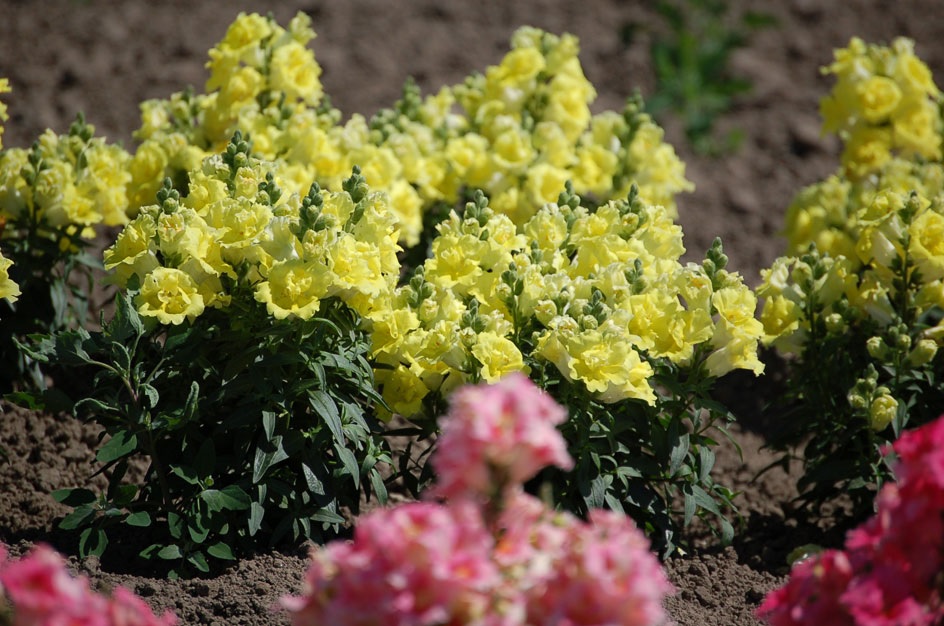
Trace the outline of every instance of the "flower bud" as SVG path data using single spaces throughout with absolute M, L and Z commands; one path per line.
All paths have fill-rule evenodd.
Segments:
M 845 323 L 841 315 L 837 313 L 831 313 L 825 317 L 825 324 L 827 332 L 837 334 L 843 333 L 845 329 Z
M 857 411 L 864 411 L 869 407 L 869 403 L 864 396 L 856 391 L 851 391 L 847 396 L 847 400 L 852 408 Z
M 920 367 L 930 362 L 936 355 L 938 349 L 938 345 L 934 340 L 925 338 L 919 340 L 907 357 L 907 364 L 913 367 Z
M 888 347 L 884 341 L 880 336 L 873 336 L 868 339 L 866 343 L 867 351 L 872 358 L 882 361 L 888 356 Z
M 870 426 L 874 431 L 879 432 L 885 429 L 895 418 L 897 414 L 898 404 L 897 400 L 889 394 L 883 394 L 876 397 L 869 408 Z

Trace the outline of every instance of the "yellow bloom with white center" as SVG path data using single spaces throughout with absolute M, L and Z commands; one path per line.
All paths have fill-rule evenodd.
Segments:
M 0 252 L 0 298 L 5 299 L 9 302 L 15 302 L 21 294 L 18 284 L 9 277 L 9 269 L 12 265 L 13 261 L 6 258 Z
M 507 374 L 514 372 L 529 372 L 523 361 L 523 356 L 514 342 L 493 332 L 483 332 L 477 334 L 471 352 L 475 359 L 481 364 L 480 375 L 489 384 L 495 383 Z
M 541 251 L 552 253 L 557 251 L 568 237 L 568 225 L 564 215 L 556 204 L 551 204 L 538 211 L 523 227 L 523 233 L 529 242 L 534 242 Z
M 267 312 L 275 318 L 281 320 L 291 316 L 306 320 L 319 311 L 321 299 L 325 297 L 325 277 L 318 266 L 299 259 L 292 259 L 275 263 L 270 270 L 266 280 L 255 285 L 254 296 L 255 300 L 266 305 Z
M 164 324 L 180 325 L 188 318 L 191 322 L 205 310 L 204 300 L 191 276 L 185 272 L 175 268 L 157 267 L 147 274 L 143 279 L 139 293 L 135 296 L 134 301 L 140 315 L 147 317 L 154 317 Z
M 270 63 L 270 80 L 272 88 L 283 93 L 290 100 L 297 99 L 313 105 L 318 103 L 322 96 L 322 86 L 320 80 L 321 69 L 315 60 L 313 52 L 302 43 L 292 40 L 274 49 Z

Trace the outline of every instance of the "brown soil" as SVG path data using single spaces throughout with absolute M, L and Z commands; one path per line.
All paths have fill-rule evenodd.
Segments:
M 752 1 L 731 1 L 733 14 L 748 8 L 775 15 L 778 26 L 759 32 L 732 62 L 735 71 L 755 85 L 720 122 L 722 129 L 741 128 L 747 139 L 738 151 L 720 158 L 696 156 L 686 143 L 677 122 L 666 122 L 667 136 L 685 162 L 697 191 L 680 198 L 680 220 L 693 258 L 700 257 L 716 235 L 722 238 L 731 263 L 751 285 L 784 247 L 777 235 L 785 208 L 798 189 L 832 172 L 837 161 L 838 142 L 819 136 L 818 100 L 830 87 L 818 69 L 855 34 L 869 41 L 889 41 L 900 34 L 916 40 L 918 53 L 939 77 L 944 75 L 944 20 L 933 19 L 940 7 L 938 0 Z M 463 2 L 458 0 L 417 0 L 394 4 L 377 0 L 338 2 L 293 0 L 279 3 L 272 11 L 283 24 L 299 9 L 310 13 L 318 37 L 313 43 L 327 93 L 343 112 L 369 114 L 395 100 L 409 75 L 427 92 L 500 60 L 515 27 L 527 24 L 580 36 L 584 69 L 599 92 L 595 110 L 617 109 L 636 87 L 646 96 L 654 89 L 647 44 L 658 21 L 647 2 L 610 0 L 544 0 Z M 102 135 L 131 144 L 130 132 L 138 126 L 137 104 L 145 98 L 164 97 L 189 85 L 203 86 L 206 51 L 219 39 L 239 10 L 269 11 L 262 3 L 217 0 L 194 3 L 182 1 L 55 0 L 48 2 L 0 0 L 0 75 L 10 79 L 15 92 L 6 97 L 12 115 L 3 138 L 6 146 L 27 146 L 47 127 L 62 133 L 81 109 Z M 708 542 L 688 555 L 671 559 L 666 565 L 678 592 L 667 604 L 671 615 L 682 626 L 758 624 L 751 614 L 766 592 L 784 581 L 787 552 L 811 541 L 833 546 L 843 536 L 834 519 L 800 524 L 789 505 L 797 472 L 772 471 L 755 480 L 756 473 L 776 457 L 762 446 L 778 415 L 765 407 L 781 385 L 772 356 L 767 377 L 729 375 L 719 391 L 740 418 L 732 432 L 744 452 L 741 460 L 730 445 L 721 451 L 715 478 L 737 490 L 745 522 L 732 547 L 722 549 Z M 52 489 L 83 485 L 94 470 L 96 431 L 67 416 L 46 415 L 4 405 L 0 426 L 0 496 L 0 538 L 19 554 L 35 541 L 48 541 L 67 554 L 75 554 L 74 538 L 54 530 L 55 518 L 67 512 L 47 495 Z M 298 591 L 307 555 L 271 553 L 244 560 L 219 577 L 173 583 L 130 568 L 122 555 L 71 563 L 102 588 L 123 584 L 157 607 L 174 609 L 183 624 L 280 624 L 288 620 L 270 609 L 280 595 Z M 619 37 L 623 25 L 637 23 L 636 39 L 627 47 Z

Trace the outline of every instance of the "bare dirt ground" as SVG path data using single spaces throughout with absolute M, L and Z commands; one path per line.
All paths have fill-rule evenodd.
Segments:
M 501 60 L 513 29 L 526 24 L 580 36 L 583 67 L 599 94 L 594 110 L 619 109 L 637 87 L 645 96 L 655 89 L 647 43 L 661 23 L 648 2 L 609 0 L 542 0 L 502 1 L 416 0 L 393 3 L 380 0 L 255 2 L 214 0 L 194 3 L 184 1 L 52 0 L 45 2 L 0 0 L 0 76 L 9 77 L 14 90 L 7 98 L 11 116 L 4 135 L 5 146 L 27 146 L 47 127 L 63 133 L 80 110 L 101 134 L 130 146 L 141 100 L 204 84 L 206 53 L 240 10 L 271 12 L 284 24 L 299 9 L 311 14 L 318 37 L 313 43 L 326 92 L 343 112 L 369 114 L 395 101 L 407 76 L 411 75 L 426 93 Z M 701 257 L 716 235 L 722 238 L 731 264 L 751 285 L 784 247 L 777 235 L 786 207 L 798 189 L 831 173 L 837 164 L 838 142 L 819 135 L 818 101 L 831 85 L 818 71 L 853 35 L 878 42 L 909 35 L 940 82 L 944 72 L 944 20 L 934 19 L 941 7 L 939 0 L 731 1 L 731 14 L 750 9 L 774 15 L 777 26 L 757 33 L 731 63 L 734 72 L 754 83 L 753 92 L 741 98 L 720 122 L 721 129 L 740 128 L 746 139 L 738 151 L 715 159 L 696 155 L 686 143 L 678 121 L 666 121 L 667 137 L 686 163 L 697 190 L 679 199 L 680 220 L 692 258 Z M 721 548 L 711 542 L 666 564 L 678 592 L 667 604 L 671 615 L 682 626 L 744 626 L 758 624 L 751 614 L 765 593 L 783 581 L 788 551 L 810 541 L 830 545 L 841 541 L 841 520 L 797 520 L 789 504 L 797 472 L 772 471 L 755 480 L 756 473 L 776 457 L 762 446 L 778 415 L 767 407 L 780 386 L 773 358 L 766 377 L 729 375 L 719 392 L 740 417 L 733 434 L 744 452 L 740 459 L 731 446 L 720 452 L 716 478 L 741 492 L 737 502 L 746 520 L 732 547 Z M 56 517 L 67 512 L 47 495 L 52 489 L 83 485 L 93 470 L 95 431 L 66 416 L 39 414 L 4 405 L 0 420 L 0 446 L 9 456 L 0 458 L 0 539 L 21 552 L 34 541 L 46 541 L 68 554 L 75 554 L 74 539 L 54 529 Z M 304 549 L 294 553 L 268 553 L 244 560 L 217 578 L 177 582 L 150 577 L 122 555 L 71 563 L 104 589 L 121 583 L 159 609 L 172 608 L 184 624 L 281 624 L 288 620 L 270 609 L 280 595 L 297 591 L 307 561 Z M 637 25 L 634 41 L 626 46 L 619 34 L 628 23 Z

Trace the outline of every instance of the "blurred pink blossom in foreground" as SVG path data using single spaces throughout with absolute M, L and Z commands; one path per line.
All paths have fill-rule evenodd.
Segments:
M 427 501 L 374 511 L 360 519 L 351 542 L 336 542 L 314 551 L 301 596 L 282 598 L 295 626 L 323 625 L 340 626 L 471 626 L 611 625 L 650 626 L 666 623 L 662 600 L 672 589 L 646 538 L 628 517 L 608 511 L 592 511 L 587 523 L 568 513 L 554 511 L 523 491 L 523 483 L 551 463 L 567 470 L 573 463 L 555 426 L 565 420 L 565 411 L 523 375 L 512 375 L 491 386 L 469 386 L 455 392 L 433 461 L 440 483 L 431 490 L 434 497 L 448 499 L 443 503 Z
M 48 546 L 38 545 L 27 556 L 15 561 L 7 558 L 6 548 L 0 544 L 0 609 L 5 601 L 12 605 L 12 626 L 171 626 L 176 623 L 176 617 L 168 611 L 158 619 L 144 601 L 122 587 L 116 588 L 110 598 L 92 592 L 85 577 L 71 577 L 62 557 Z
M 931 423 L 903 434 L 893 447 L 899 458 L 896 470 L 898 483 L 884 485 L 877 498 L 875 515 L 847 535 L 844 551 L 831 550 L 796 565 L 785 585 L 769 594 L 758 609 L 757 614 L 772 626 L 930 626 L 944 624 L 944 432 L 943 416 Z

